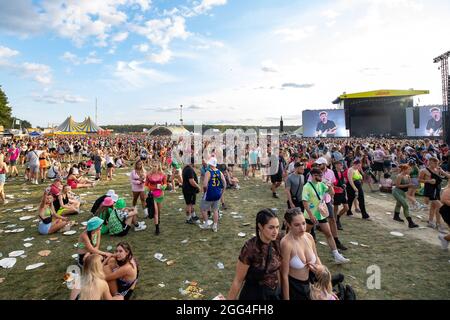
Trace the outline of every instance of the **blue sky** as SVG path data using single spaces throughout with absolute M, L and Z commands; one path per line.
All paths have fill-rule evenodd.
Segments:
M 450 30 L 450 4 L 443 0 L 336 0 L 332 1 L 242 0 L 182 0 L 176 1 L 152 0 L 16 0 L 0 2 L 0 84 L 8 96 L 15 116 L 41 126 L 61 123 L 69 114 L 81 122 L 86 115 L 94 116 L 95 97 L 98 97 L 98 124 L 131 124 L 176 123 L 179 119 L 179 105 L 183 104 L 185 123 L 276 124 L 281 114 L 288 125 L 300 125 L 302 110 L 333 107 L 331 101 L 343 92 L 354 92 L 381 89 L 428 89 L 432 94 L 420 97 L 420 104 L 441 103 L 440 73 L 431 59 L 450 49 L 450 43 L 443 41 L 439 30 Z

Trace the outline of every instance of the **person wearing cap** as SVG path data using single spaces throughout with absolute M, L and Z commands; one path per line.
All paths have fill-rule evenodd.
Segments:
M 442 134 L 442 120 L 441 109 L 437 107 L 430 108 L 430 112 L 431 118 L 428 120 L 426 128 L 426 132 L 428 136 L 441 136 Z
M 44 193 L 40 204 L 38 208 L 38 214 L 40 221 L 38 226 L 38 230 L 40 234 L 45 235 L 51 234 L 56 232 L 65 227 L 69 224 L 68 218 L 59 216 L 56 212 L 53 206 L 53 197 L 50 191 L 50 188 L 47 188 Z
M 108 226 L 109 234 L 115 236 L 119 236 L 121 237 L 127 235 L 133 225 L 136 231 L 141 231 L 146 229 L 145 222 L 141 223 L 138 223 L 137 210 L 136 208 L 127 208 L 125 199 L 119 198 L 115 204 L 114 209 L 110 212 L 108 220 Z
M 108 257 L 112 255 L 111 253 L 102 251 L 100 250 L 101 234 L 101 228 L 104 223 L 104 220 L 98 217 L 93 217 L 88 220 L 86 230 L 80 234 L 78 244 L 77 246 L 78 250 L 78 266 L 82 267 L 86 258 L 91 254 L 96 254 L 100 255 L 104 257 Z
M 339 241 L 338 235 L 338 231 L 336 219 L 334 213 L 333 203 L 334 193 L 334 186 L 336 182 L 335 174 L 332 170 L 328 168 L 328 161 L 323 157 L 321 157 L 314 162 L 322 172 L 322 182 L 328 186 L 329 190 L 333 189 L 333 192 L 329 192 L 325 193 L 324 200 L 328 210 L 328 216 L 327 220 L 329 225 L 330 230 L 337 248 L 344 251 L 348 249 Z M 313 178 L 311 174 L 307 180 L 311 182 Z
M 370 220 L 370 217 L 366 210 L 365 203 L 364 193 L 362 185 L 363 176 L 361 172 L 361 160 L 355 159 L 352 166 L 348 169 L 347 174 L 347 182 L 348 180 L 347 188 L 348 202 L 349 210 L 347 213 L 348 216 L 352 216 L 353 214 L 351 211 L 354 200 L 357 198 L 361 213 L 364 220 Z
M 112 213 L 115 202 L 111 197 L 106 197 L 101 204 L 95 213 L 95 215 L 105 221 L 104 222 L 101 229 L 101 234 L 105 234 L 109 232 L 109 229 L 108 222 L 110 214 Z
M 106 197 L 110 197 L 115 203 L 119 198 L 117 194 L 116 194 L 114 190 L 108 190 L 106 194 L 98 198 L 94 203 L 90 211 L 94 216 Z
M 321 111 L 319 114 L 320 121 L 318 123 L 316 127 L 316 137 L 335 137 L 336 131 L 337 131 L 337 127 L 334 121 L 330 120 L 328 120 L 328 113 L 325 111 Z
M 208 219 L 208 211 L 213 211 L 213 224 L 212 228 L 213 232 L 218 232 L 219 208 L 220 201 L 227 186 L 225 178 L 222 172 L 217 169 L 217 160 L 215 157 L 211 157 L 207 163 L 209 166 L 208 170 L 205 175 L 203 183 L 203 190 L 204 194 L 201 201 L 201 209 L 204 222 L 200 227 L 202 229 L 209 229 L 210 227 Z
M 287 201 L 288 209 L 295 208 L 300 208 L 303 213 L 304 209 L 302 199 L 302 192 L 305 181 L 304 170 L 305 167 L 303 163 L 297 161 L 294 165 L 295 171 L 290 174 L 286 179 L 285 190 L 287 197 Z
M 311 173 L 312 181 L 307 182 L 303 189 L 302 198 L 304 209 L 305 207 L 304 216 L 306 221 L 307 227 L 306 231 L 310 233 L 315 225 L 320 224 L 320 231 L 323 232 L 334 257 L 335 262 L 339 264 L 348 263 L 350 260 L 341 255 L 338 250 L 329 226 L 327 216 L 329 216 L 329 211 L 327 207 L 323 207 L 325 197 L 327 193 L 334 196 L 334 191 L 332 187 L 322 182 L 323 172 L 318 168 L 312 168 Z

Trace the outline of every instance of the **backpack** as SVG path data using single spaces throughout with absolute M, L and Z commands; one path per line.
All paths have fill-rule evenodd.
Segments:
M 116 235 L 122 232 L 125 227 L 125 223 L 119 218 L 116 210 L 112 210 L 112 212 L 111 212 L 108 220 L 109 232 L 110 235 Z
M 333 288 L 333 290 L 336 294 L 340 301 L 341 300 L 356 300 L 356 294 L 353 288 L 349 285 L 345 285 L 341 283 L 337 283 Z

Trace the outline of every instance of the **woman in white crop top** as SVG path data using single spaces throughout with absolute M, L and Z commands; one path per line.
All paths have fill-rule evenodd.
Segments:
M 322 264 L 318 256 L 314 239 L 310 234 L 306 232 L 306 222 L 304 216 L 298 208 L 286 210 L 285 219 L 288 230 L 287 234 L 281 241 L 282 264 L 281 271 L 283 298 L 286 300 L 310 300 L 310 272 L 315 272 L 321 268 Z

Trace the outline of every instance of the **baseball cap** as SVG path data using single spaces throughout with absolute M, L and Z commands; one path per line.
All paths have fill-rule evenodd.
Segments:
M 319 114 L 319 116 L 324 115 L 322 114 L 327 115 L 329 114 L 325 111 L 321 111 Z
M 294 168 L 303 167 L 304 165 L 304 164 L 300 162 L 296 162 L 294 165 Z
M 209 159 L 207 163 L 209 165 L 215 167 L 217 166 L 217 159 L 214 157 L 213 157 Z
M 116 195 L 114 190 L 108 190 L 108 193 L 107 191 L 106 196 L 110 197 L 113 201 L 113 202 L 117 202 L 119 198 L 117 194 Z
M 327 159 L 323 158 L 325 157 L 321 157 L 319 158 L 314 162 L 317 164 L 321 165 L 323 164 L 328 165 L 328 163 Z
M 438 112 L 442 111 L 437 107 L 434 107 L 430 109 L 430 112 L 438 111 Z

